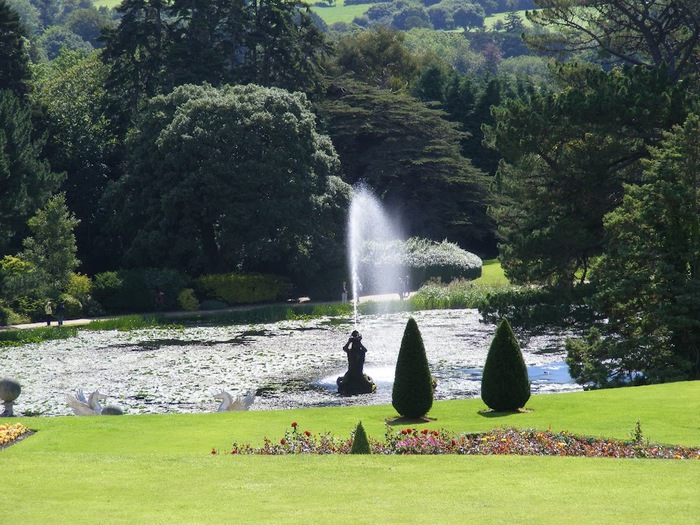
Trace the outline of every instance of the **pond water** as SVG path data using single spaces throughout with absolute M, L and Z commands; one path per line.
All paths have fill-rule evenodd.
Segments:
M 259 391 L 252 410 L 375 404 L 390 404 L 394 370 L 408 313 L 360 316 L 358 326 L 367 350 L 365 371 L 377 384 L 377 393 L 350 397 L 337 395 L 336 379 L 346 372 L 347 358 L 342 348 L 354 326 L 350 319 L 329 318 L 240 326 L 147 329 L 127 332 L 107 331 L 100 332 L 80 331 L 76 338 L 5 349 L 0 354 L 0 376 L 15 377 L 22 384 L 22 393 L 15 406 L 15 414 L 63 415 L 72 413 L 65 402 L 66 395 L 80 388 L 87 393 L 97 389 L 108 396 L 107 403 L 120 406 L 127 414 L 178 412 L 213 412 L 219 406 L 213 395 L 223 389 L 234 395 L 243 395 L 253 389 Z M 482 323 L 476 309 L 412 312 L 422 335 L 431 372 L 437 380 L 436 400 L 479 397 L 481 372 L 495 329 L 495 325 Z M 570 378 L 564 360 L 564 333 L 551 333 L 519 340 L 535 394 L 581 390 Z

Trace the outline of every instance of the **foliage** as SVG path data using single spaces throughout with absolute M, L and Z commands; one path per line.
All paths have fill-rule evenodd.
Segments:
M 175 87 L 189 83 L 198 84 L 207 82 L 215 86 L 252 83 L 314 93 L 320 88 L 322 58 L 330 51 L 323 35 L 312 20 L 308 6 L 302 2 L 282 0 L 256 0 L 251 2 L 220 0 L 206 0 L 195 4 L 179 0 L 168 2 L 161 0 L 126 0 L 116 9 L 121 15 L 118 27 L 106 31 L 104 59 L 111 69 L 108 85 L 112 96 L 111 106 L 117 111 L 116 127 L 124 133 L 132 116 L 144 106 L 146 100 L 160 94 L 167 94 Z
M 66 202 L 80 223 L 74 231 L 85 270 L 96 273 L 96 268 L 112 267 L 118 249 L 111 238 L 102 240 L 99 235 L 111 212 L 100 208 L 99 201 L 108 181 L 115 177 L 114 158 L 118 146 L 104 110 L 107 95 L 104 85 L 109 70 L 102 62 L 99 53 L 84 54 L 63 49 L 59 57 L 37 71 L 37 83 L 31 99 L 44 108 L 42 124 L 48 132 L 47 155 L 54 170 L 67 172 L 62 188 L 66 194 Z
M 59 56 L 63 49 L 75 52 L 89 53 L 93 51 L 94 47 L 68 28 L 63 26 L 52 26 L 42 33 L 37 40 L 37 44 L 49 60 L 53 60 Z
M 110 313 L 152 311 L 156 307 L 155 298 L 158 291 L 162 291 L 164 295 L 164 309 L 172 309 L 177 307 L 177 297 L 181 290 L 185 288 L 187 280 L 183 275 L 174 270 L 166 269 L 132 269 L 113 272 L 103 272 L 95 276 L 93 286 L 93 294 L 95 299 Z
M 45 142 L 44 137 L 36 138 L 31 120 L 30 108 L 8 90 L 0 90 L 0 254 L 6 254 L 19 246 L 19 241 L 26 233 L 26 222 L 37 210 L 45 204 L 62 180 L 63 176 L 52 172 L 48 164 L 42 157 L 42 152 Z
M 479 3 L 466 0 L 442 0 L 430 6 L 428 10 L 433 27 L 437 30 L 445 30 L 475 28 L 480 28 L 484 25 L 485 13 L 483 8 Z
M 361 421 L 359 421 L 353 436 L 352 445 L 350 449 L 350 454 L 370 454 L 371 452 L 370 443 L 364 428 Z
M 231 273 L 227 274 L 207 274 L 199 277 L 193 282 L 200 296 L 209 299 L 214 299 L 222 301 L 230 305 L 253 303 L 270 302 L 286 299 L 289 289 L 289 283 L 282 278 L 274 275 L 250 274 Z
M 182 290 L 179 294 L 177 299 L 180 309 L 186 311 L 195 311 L 200 309 L 200 303 L 195 294 L 193 289 L 187 288 Z
M 603 216 L 620 204 L 623 182 L 637 183 L 641 176 L 640 160 L 648 155 L 648 148 L 658 142 L 661 131 L 683 118 L 688 93 L 681 84 L 670 84 L 664 71 L 636 68 L 606 72 L 590 66 L 564 65 L 554 71 L 563 88 L 560 92 L 533 91 L 520 100 L 512 99 L 494 110 L 496 125 L 486 127 L 487 140 L 503 154 L 506 162 L 501 164 L 496 181 L 501 200 L 492 210 L 502 239 L 500 259 L 507 276 L 516 283 L 541 283 L 567 287 L 586 280 L 592 261 L 604 251 L 603 232 Z
M 0 0 L 0 62 L 2 66 L 0 70 L 0 91 L 9 90 L 16 96 L 23 97 L 29 90 L 29 82 L 31 74 L 29 67 L 29 59 L 24 40 L 24 29 L 16 12 L 5 1 Z M 1 107 L 2 103 L 0 99 L 0 116 L 8 109 Z
M 675 126 L 659 147 L 652 149 L 652 156 L 645 164 L 644 185 L 626 187 L 626 194 L 620 207 L 605 217 L 608 249 L 591 274 L 597 289 L 595 304 L 608 321 L 601 328 L 604 338 L 592 336 L 585 342 L 569 345 L 569 360 L 572 365 L 572 376 L 583 384 L 596 387 L 633 382 L 659 382 L 700 378 L 700 249 L 700 196 L 698 189 L 700 182 L 700 118 L 692 114 L 682 126 Z
M 484 321 L 496 323 L 503 318 L 508 318 L 513 325 L 526 330 L 539 330 L 555 326 L 566 328 L 585 328 L 598 319 L 596 312 L 590 305 L 590 299 L 594 291 L 591 286 L 583 284 L 569 289 L 550 287 L 506 287 L 488 292 L 478 307 Z
M 409 299 L 414 310 L 478 308 L 485 302 L 488 296 L 495 288 L 490 285 L 479 285 L 474 282 L 461 279 L 456 279 L 446 284 L 439 281 L 429 281 L 421 286 L 417 293 Z
M 434 241 L 412 237 L 405 241 L 399 240 L 388 242 L 367 242 L 362 246 L 359 261 L 358 275 L 371 275 L 374 268 L 396 268 L 407 272 L 411 283 L 417 287 L 431 279 L 437 279 L 448 283 L 454 279 L 474 279 L 480 277 L 482 263 L 481 259 L 477 256 L 460 248 L 455 244 L 445 240 L 439 243 Z
M 514 411 L 524 407 L 531 395 L 530 386 L 527 370 L 520 348 L 508 320 L 504 317 L 499 324 L 489 349 L 483 371 L 481 386 L 481 398 L 488 407 L 496 411 Z
M 40 276 L 39 280 L 41 288 L 46 296 L 55 297 L 66 290 L 73 274 L 80 263 L 76 256 L 77 248 L 73 231 L 78 223 L 73 214 L 68 210 L 65 199 L 65 195 L 61 193 L 51 198 L 44 207 L 35 214 L 28 222 L 31 232 L 31 236 L 23 239 L 24 249 L 20 257 L 27 261 Z
M 402 416 L 408 418 L 420 418 L 426 415 L 432 407 L 433 401 L 434 381 L 430 372 L 421 333 L 414 318 L 409 317 L 402 339 L 396 366 L 395 376 L 392 391 L 392 406 Z
M 0 330 L 0 347 L 7 346 L 20 346 L 28 344 L 38 343 L 44 341 L 68 339 L 76 336 L 78 330 L 76 326 L 61 326 L 43 327 L 20 329 Z
M 446 239 L 476 251 L 481 245 L 490 243 L 493 227 L 485 212 L 489 197 L 484 174 L 474 168 L 459 152 L 459 141 L 462 137 L 455 124 L 446 121 L 442 112 L 431 108 L 407 95 L 374 88 L 340 77 L 331 88 L 332 94 L 319 108 L 320 114 L 327 119 L 329 133 L 335 144 L 348 182 L 353 184 L 363 180 L 378 195 L 382 196 L 384 205 L 404 218 L 407 232 L 411 236 Z
M 65 292 L 80 301 L 84 301 L 91 296 L 93 283 L 91 278 L 86 275 L 78 273 L 71 273 L 68 282 Z
M 330 139 L 316 131 L 316 119 L 304 94 L 251 85 L 217 88 L 189 85 L 179 87 L 169 95 L 152 99 L 142 121 L 130 137 L 128 171 L 111 189 L 106 201 L 117 210 L 114 232 L 125 246 L 124 258 L 131 266 L 144 265 L 159 266 L 165 259 L 173 267 L 192 274 L 240 270 L 291 275 L 299 280 L 307 279 L 324 268 L 342 264 L 341 235 L 350 188 L 337 177 L 339 163 Z
M 418 64 L 416 58 L 404 45 L 405 34 L 380 25 L 359 33 L 341 37 L 337 42 L 334 63 L 341 73 L 353 73 L 355 77 L 369 84 L 382 88 L 398 91 L 404 90 L 415 81 L 418 70 Z
M 172 324 L 168 325 L 159 317 L 138 315 L 129 315 L 111 319 L 106 319 L 94 320 L 80 329 L 95 331 L 105 331 L 110 330 L 127 331 L 138 330 L 146 328 L 172 326 Z
M 689 74 L 695 76 L 700 72 L 696 58 L 697 47 L 700 36 L 700 23 L 696 0 L 653 0 L 641 2 L 634 0 L 614 0 L 606 2 L 573 2 L 569 0 L 536 0 L 541 9 L 527 12 L 529 22 L 554 31 L 536 33 L 526 37 L 529 43 L 541 49 L 565 53 L 593 50 L 597 51 L 610 61 L 619 61 L 629 65 L 641 65 L 654 68 L 665 67 L 670 80 L 675 81 Z
M 406 427 L 394 432 L 387 426 L 384 441 L 368 440 L 365 434 L 366 453 L 385 455 L 435 455 L 448 454 L 471 455 L 521 455 L 632 459 L 636 458 L 653 459 L 700 459 L 700 447 L 671 446 L 652 443 L 644 440 L 638 423 L 635 428 L 633 441 L 628 441 L 574 435 L 568 432 L 555 432 L 548 430 L 505 428 L 495 428 L 487 432 L 459 434 L 442 429 L 438 430 L 423 428 Z M 355 444 L 358 440 L 360 423 L 353 439 L 349 440 L 334 438 L 326 434 L 319 436 L 313 435 L 310 431 L 298 432 L 294 422 L 291 431 L 285 432 L 285 437 L 276 444 L 267 439 L 261 448 L 234 442 L 229 454 L 283 455 L 292 454 L 355 454 Z M 218 450 L 212 449 L 211 454 L 219 454 Z

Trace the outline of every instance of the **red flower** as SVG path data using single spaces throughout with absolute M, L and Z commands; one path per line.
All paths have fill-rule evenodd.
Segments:
M 216 449 L 212 448 L 211 453 L 212 455 L 216 455 L 217 453 Z
M 280 441 L 281 446 L 282 445 L 285 445 L 286 443 L 286 439 L 284 438 L 283 437 Z
M 407 432 L 409 435 L 412 434 L 413 430 L 410 428 L 406 430 L 408 431 Z
M 427 435 L 429 431 L 428 429 L 424 429 L 420 432 L 424 435 Z
M 311 435 L 311 432 L 307 430 L 304 433 L 307 437 Z
M 402 435 L 405 435 L 409 433 L 410 432 L 406 429 L 403 429 L 401 432 Z
M 292 422 L 291 426 L 294 428 L 296 428 L 298 425 L 296 421 L 295 421 L 293 422 Z

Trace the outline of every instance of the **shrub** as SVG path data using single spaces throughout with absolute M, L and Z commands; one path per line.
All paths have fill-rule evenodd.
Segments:
M 399 414 L 408 418 L 421 418 L 432 408 L 434 383 L 429 369 L 422 336 L 415 320 L 411 317 L 408 321 L 403 336 L 397 361 L 392 396 L 392 404 Z
M 76 318 L 80 317 L 83 313 L 83 307 L 82 302 L 75 297 L 71 295 L 67 294 L 61 294 L 59 300 L 63 302 L 65 307 L 64 314 L 64 318 L 68 319 L 72 318 Z
M 198 300 L 195 295 L 194 290 L 190 288 L 185 288 L 187 289 L 182 290 L 178 296 L 178 303 L 181 309 L 187 311 L 194 311 L 199 310 L 200 304 Z
M 161 290 L 164 294 L 164 309 L 172 309 L 178 307 L 177 298 L 181 290 L 184 289 L 187 281 L 185 277 L 173 270 L 165 269 L 133 269 L 102 273 L 95 276 L 93 291 L 94 298 L 109 312 L 138 312 L 154 310 L 156 293 Z
M 526 367 L 521 350 L 508 320 L 504 318 L 499 324 L 489 349 L 483 371 L 481 387 L 481 398 L 488 407 L 496 411 L 514 411 L 525 406 L 530 397 L 530 384 Z
M 351 454 L 371 454 L 370 444 L 368 438 L 361 421 L 359 421 L 357 427 L 355 431 L 353 442 L 350 451 Z
M 407 273 L 413 288 L 419 287 L 428 280 L 435 279 L 445 282 L 450 282 L 455 279 L 465 279 L 472 280 L 481 276 L 483 261 L 473 253 L 461 249 L 458 245 L 445 241 L 439 243 L 431 240 L 413 237 L 405 241 L 398 240 L 390 242 L 367 242 L 362 248 L 358 272 L 363 283 L 372 281 L 364 277 L 376 273 L 376 268 L 396 268 L 400 275 Z
M 85 300 L 92 294 L 92 280 L 86 275 L 76 273 L 72 273 L 69 277 L 69 282 L 65 292 L 69 295 L 75 298 L 82 303 Z
M 195 280 L 195 287 L 200 296 L 225 302 L 229 305 L 271 302 L 285 298 L 289 292 L 290 286 L 288 282 L 282 278 L 274 275 L 228 273 L 230 274 L 214 274 L 201 276 Z

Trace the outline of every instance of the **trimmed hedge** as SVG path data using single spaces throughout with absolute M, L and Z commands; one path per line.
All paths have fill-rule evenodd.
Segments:
M 432 408 L 434 384 L 429 368 L 421 333 L 414 318 L 410 317 L 408 321 L 404 332 L 397 361 L 392 396 L 392 405 L 401 416 L 409 418 L 422 418 Z
M 519 345 L 508 320 L 504 318 L 499 324 L 489 349 L 483 371 L 481 387 L 481 398 L 488 407 L 496 411 L 514 411 L 525 406 L 531 395 L 530 383 L 525 362 Z
M 378 268 L 396 268 L 401 276 L 408 274 L 412 288 L 417 289 L 424 283 L 432 279 L 448 282 L 458 279 L 472 280 L 481 276 L 483 261 L 477 255 L 462 249 L 458 245 L 445 241 L 439 242 L 413 237 L 405 241 L 397 240 L 390 242 L 367 242 L 363 247 L 360 258 L 359 269 L 360 276 L 369 275 Z
M 355 431 L 352 445 L 350 450 L 350 454 L 370 454 L 371 452 L 370 444 L 365 430 L 363 426 L 361 421 L 359 421 Z
M 230 305 L 271 302 L 286 299 L 291 288 L 290 282 L 281 277 L 273 275 L 227 273 L 229 274 L 214 274 L 201 276 L 194 281 L 194 286 L 199 296 L 209 300 L 215 300 L 222 301 Z

